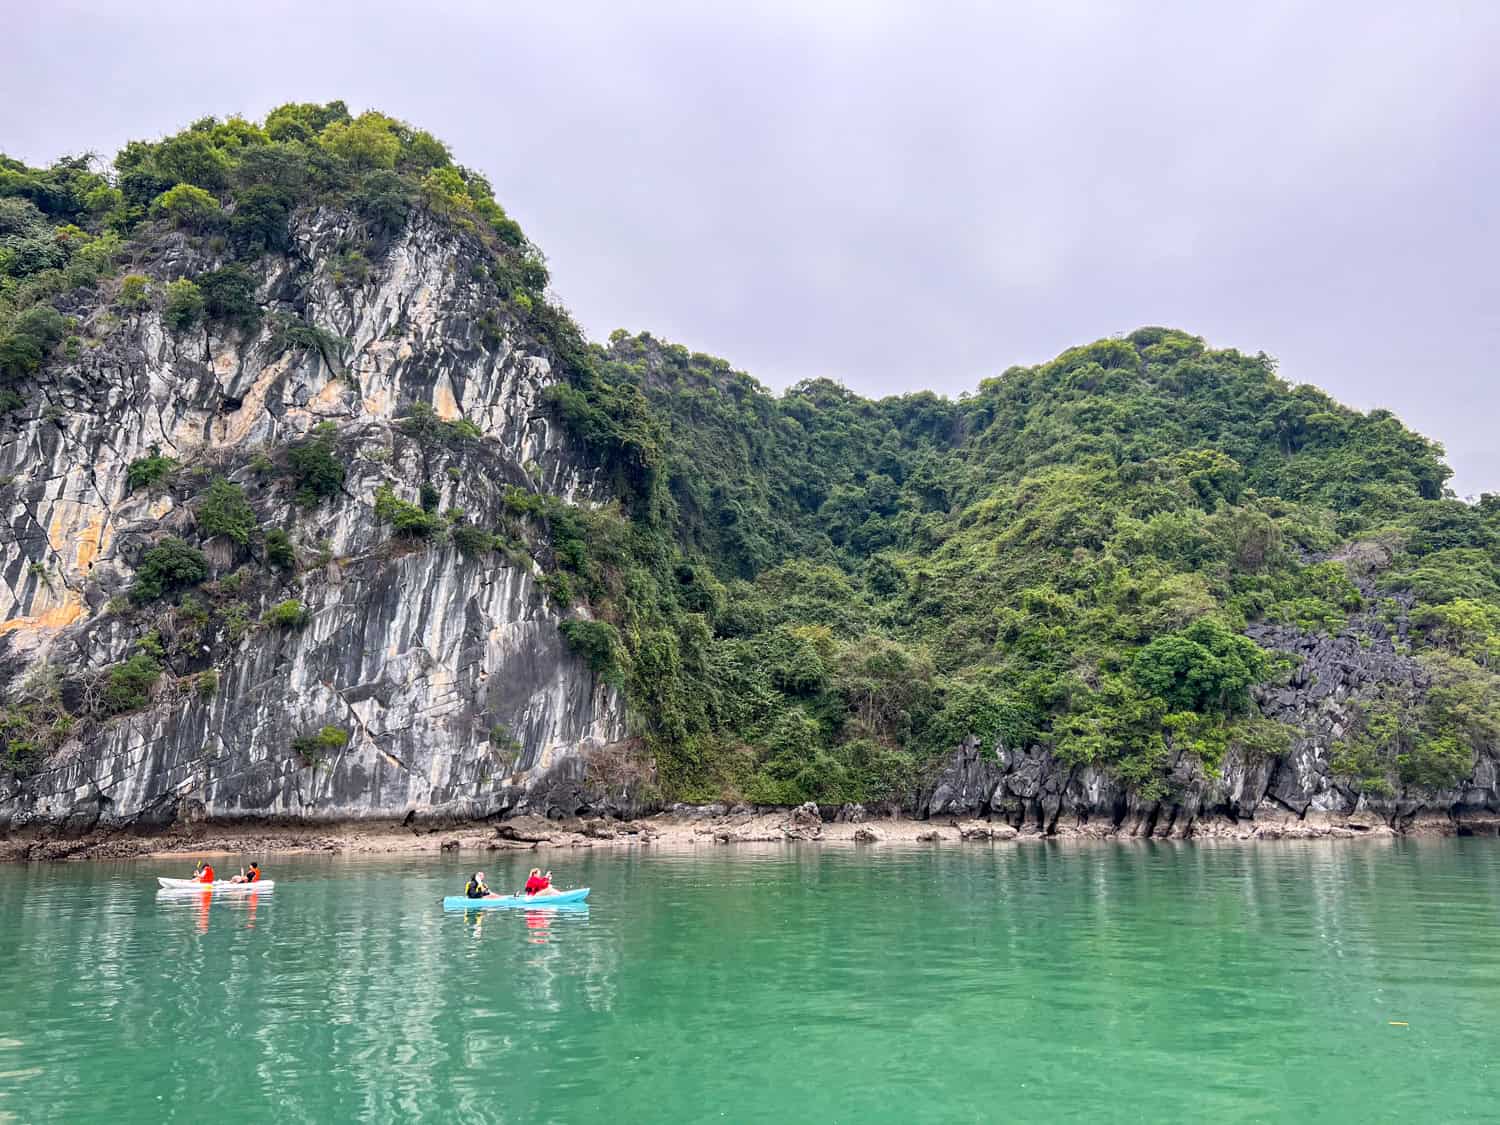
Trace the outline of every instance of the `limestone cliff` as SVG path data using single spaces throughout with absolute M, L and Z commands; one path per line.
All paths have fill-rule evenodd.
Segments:
M 166 822 L 192 809 L 217 818 L 280 816 L 321 819 L 443 814 L 480 815 L 537 803 L 542 778 L 578 777 L 580 756 L 625 736 L 623 700 L 566 647 L 532 560 L 516 553 L 468 557 L 454 545 L 402 545 L 376 517 L 373 496 L 383 484 L 410 501 L 425 483 L 442 511 L 461 509 L 474 524 L 495 525 L 506 485 L 589 503 L 593 479 L 537 405 L 553 374 L 546 350 L 509 320 L 496 321 L 474 249 L 449 226 L 417 215 L 360 280 L 341 275 L 337 266 L 352 217 L 326 208 L 293 217 L 293 249 L 255 263 L 260 326 L 250 333 L 220 328 L 174 336 L 153 309 L 124 313 L 102 293 L 75 300 L 80 345 L 50 367 L 35 407 L 1 438 L 0 657 L 11 693 L 24 693 L 49 677 L 70 703 L 100 689 L 102 670 L 126 660 L 150 628 L 166 668 L 142 711 L 75 723 L 47 762 L 29 777 L 0 773 L 0 823 L 130 824 Z M 189 611 L 137 609 L 124 597 L 145 550 L 169 535 L 192 535 L 195 496 L 212 476 L 240 485 L 264 528 L 289 528 L 300 566 L 279 571 L 265 565 L 263 546 L 222 536 L 206 543 L 213 574 Z M 329 421 L 347 476 L 335 497 L 301 506 L 276 471 L 287 447 Z M 145 243 L 131 269 L 158 284 L 220 265 L 201 241 L 167 234 Z M 398 416 L 415 404 L 429 405 L 437 421 L 466 420 L 478 435 L 460 443 L 420 442 L 399 428 Z M 130 487 L 128 466 L 157 452 L 181 466 L 165 490 Z M 347 743 L 324 756 L 293 751 L 293 740 L 327 726 L 347 732 Z M 290 598 L 301 604 L 301 627 L 261 623 L 265 610 Z M 288 323 L 318 330 L 289 335 Z

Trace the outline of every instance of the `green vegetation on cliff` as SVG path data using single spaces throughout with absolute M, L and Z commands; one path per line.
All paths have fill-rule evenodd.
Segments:
M 1148 793 L 1166 794 L 1165 771 L 1181 749 L 1212 774 L 1232 744 L 1251 755 L 1284 753 L 1295 732 L 1260 718 L 1248 690 L 1291 670 L 1242 634 L 1255 621 L 1336 633 L 1354 611 L 1379 609 L 1380 592 L 1418 589 L 1425 604 L 1417 646 L 1446 651 L 1435 678 L 1452 686 L 1390 707 L 1402 736 L 1380 742 L 1393 752 L 1350 761 L 1366 777 L 1451 786 L 1491 735 L 1481 724 L 1453 719 L 1443 690 L 1494 699 L 1495 585 L 1500 504 L 1444 500 L 1441 451 L 1383 411 L 1357 414 L 1312 388 L 1286 385 L 1267 357 L 1212 350 L 1187 333 L 1153 328 L 1074 349 L 1037 368 L 1013 368 L 955 402 L 922 393 L 870 402 L 826 381 L 805 382 L 777 398 L 721 361 L 625 333 L 590 353 L 590 380 L 580 392 L 598 417 L 631 417 L 616 401 L 649 405 L 650 486 L 625 497 L 630 531 L 591 535 L 575 584 L 621 632 L 630 684 L 669 791 L 703 797 L 731 794 L 755 801 L 860 800 L 910 789 L 928 765 L 965 738 L 1047 748 L 1066 763 L 1104 765 Z M 1362 593 L 1353 556 L 1367 540 L 1397 554 L 1374 597 Z M 611 439 L 580 431 L 598 449 Z

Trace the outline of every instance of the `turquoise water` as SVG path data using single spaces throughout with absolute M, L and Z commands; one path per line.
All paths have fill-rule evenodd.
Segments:
M 911 848 L 719 847 L 655 854 L 591 851 L 550 856 L 559 884 L 593 886 L 588 912 L 444 914 L 436 902 L 481 861 L 497 886 L 517 886 L 532 856 L 399 860 L 270 857 L 276 892 L 256 899 L 158 900 L 153 875 L 182 873 L 190 863 L 144 862 L 0 869 L 0 1119 L 42 1122 L 254 1121 L 678 1122 L 683 1121 L 1493 1121 L 1500 1117 L 1500 846 L 1491 840 L 1214 846 L 1017 844 Z

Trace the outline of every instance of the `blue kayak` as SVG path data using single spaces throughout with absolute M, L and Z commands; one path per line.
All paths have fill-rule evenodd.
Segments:
M 588 896 L 590 888 L 585 887 L 552 895 L 538 896 L 516 895 L 493 898 L 472 899 L 465 896 L 448 896 L 443 899 L 444 910 L 458 910 L 487 909 L 511 907 L 540 908 L 555 906 L 581 904 Z

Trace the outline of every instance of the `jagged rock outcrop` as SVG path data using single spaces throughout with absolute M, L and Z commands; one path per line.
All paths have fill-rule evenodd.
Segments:
M 571 813 L 586 805 L 580 757 L 625 737 L 624 700 L 566 646 L 531 559 L 396 541 L 376 517 L 372 496 L 383 483 L 410 501 L 424 482 L 437 491 L 436 511 L 462 510 L 476 527 L 496 526 L 507 486 L 589 502 L 594 478 L 541 409 L 540 395 L 555 376 L 546 350 L 502 314 L 482 284 L 481 257 L 452 228 L 417 214 L 361 282 L 341 275 L 337 263 L 352 217 L 323 209 L 296 217 L 292 252 L 262 258 L 256 267 L 262 324 L 251 334 L 222 329 L 173 336 L 154 310 L 124 313 L 102 300 L 77 306 L 79 344 L 49 370 L 31 414 L 0 436 L 0 669 L 12 690 L 53 667 L 73 697 L 98 689 L 98 671 L 130 656 L 145 626 L 123 597 L 148 546 L 194 527 L 193 488 L 218 475 L 242 486 L 264 528 L 290 528 L 302 565 L 295 577 L 269 568 L 258 545 L 211 539 L 212 582 L 199 598 L 216 611 L 203 631 L 183 612 L 150 614 L 168 668 L 145 709 L 81 724 L 36 773 L 0 776 L 0 825 L 110 826 L 167 822 L 184 815 L 319 819 L 490 814 L 520 808 Z M 325 421 L 338 424 L 337 451 L 348 472 L 340 494 L 311 508 L 300 507 L 271 466 L 279 450 Z M 201 242 L 163 233 L 129 267 L 159 283 L 216 266 Z M 438 420 L 465 419 L 480 435 L 453 448 L 408 437 L 396 419 L 411 403 L 428 404 Z M 187 482 L 159 492 L 129 487 L 128 466 L 154 450 L 176 459 Z M 294 739 L 327 725 L 347 731 L 347 744 L 315 761 L 290 749 Z M 273 603 L 298 598 L 307 622 L 301 629 L 255 624 Z M 318 340 L 288 338 L 287 323 L 317 327 Z
M 1168 777 L 1169 794 L 1159 800 L 1142 795 L 1108 772 L 1087 766 L 1069 766 L 1039 748 L 982 747 L 972 738 L 959 749 L 918 801 L 914 811 L 921 816 L 988 816 L 1029 831 L 1185 837 L 1239 827 L 1228 834 L 1296 835 L 1287 823 L 1312 826 L 1319 832 L 1365 832 L 1378 825 L 1401 831 L 1417 825 L 1451 831 L 1494 830 L 1495 815 L 1500 812 L 1500 760 L 1490 754 L 1479 754 L 1470 778 L 1455 790 L 1411 788 L 1386 797 L 1363 793 L 1335 775 L 1330 764 L 1336 743 L 1352 728 L 1355 705 L 1390 692 L 1425 692 L 1431 679 L 1420 663 L 1397 649 L 1406 636 L 1406 613 L 1412 601 L 1397 597 L 1401 612 L 1391 627 L 1373 613 L 1359 613 L 1334 637 L 1289 626 L 1253 625 L 1247 632 L 1261 646 L 1294 659 L 1295 665 L 1284 685 L 1258 688 L 1253 694 L 1262 713 L 1299 731 L 1283 757 L 1253 756 L 1231 747 L 1216 776 L 1207 775 L 1190 755 L 1180 753 Z

